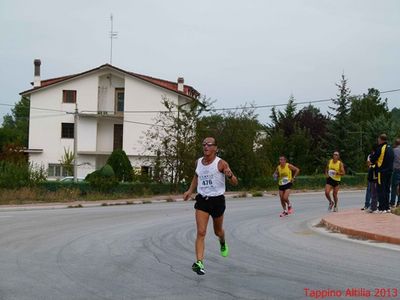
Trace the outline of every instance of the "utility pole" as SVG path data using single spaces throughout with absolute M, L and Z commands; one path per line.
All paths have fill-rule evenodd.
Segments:
M 77 103 L 75 103 L 74 122 L 74 163 L 74 181 L 76 184 L 77 180 L 77 169 L 78 165 L 77 160 L 78 141 L 78 117 L 79 119 L 78 112 L 78 108 Z

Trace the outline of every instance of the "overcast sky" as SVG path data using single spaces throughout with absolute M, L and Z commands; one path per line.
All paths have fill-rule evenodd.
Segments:
M 216 100 L 215 107 L 231 107 L 251 102 L 260 105 L 286 103 L 292 93 L 298 102 L 335 97 L 337 90 L 335 85 L 344 71 L 353 94 L 365 93 L 371 86 L 382 91 L 400 88 L 400 0 L 330 0 L 297 0 L 249 0 L 245 1 L 209 0 L 196 1 L 186 0 L 126 0 L 67 1 L 47 0 L 24 1 L 18 0 L 0 0 L 0 87 L 1 91 L 0 104 L 13 104 L 20 99 L 19 92 L 29 89 L 33 76 L 33 60 L 39 57 L 42 61 L 42 79 L 56 77 L 81 72 L 110 62 L 110 13 L 114 15 L 114 30 L 118 32 L 118 37 L 113 43 L 113 65 L 126 70 L 175 81 L 179 75 L 185 77 L 185 83 L 193 86 L 202 94 Z M 390 108 L 399 106 L 400 92 L 386 94 Z M 257 110 L 261 120 L 267 120 L 270 109 Z M 0 106 L 0 123 L 4 114 L 10 111 L 10 107 Z M 328 104 L 315 104 L 324 111 Z

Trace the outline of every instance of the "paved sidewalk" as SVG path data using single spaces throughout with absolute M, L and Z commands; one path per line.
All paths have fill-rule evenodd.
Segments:
M 340 212 L 328 214 L 322 218 L 321 223 L 327 227 L 328 229 L 352 236 L 358 237 L 364 239 L 374 240 L 387 243 L 400 244 L 400 217 L 393 214 L 375 214 L 367 213 L 358 209 L 352 209 Z
M 183 197 L 182 193 L 177 195 L 161 195 L 149 197 L 144 197 L 127 199 L 107 200 L 79 201 L 60 202 L 46 203 L 18 204 L 4 205 L 0 205 L 0 211 L 10 211 L 33 210 L 48 210 L 57 209 L 74 208 L 91 207 L 108 206 L 127 205 L 146 204 L 151 203 L 174 202 L 178 202 L 183 201 Z M 240 194 L 237 192 L 229 192 L 225 193 L 225 198 L 232 198 L 237 196 Z

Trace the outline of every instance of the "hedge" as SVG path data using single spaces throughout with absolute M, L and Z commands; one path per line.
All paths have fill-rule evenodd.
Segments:
M 147 195 L 152 195 L 169 194 L 174 192 L 175 188 L 172 184 L 152 183 L 145 183 L 137 182 L 135 183 L 121 183 L 112 190 L 111 193 L 129 195 L 134 195 L 138 196 Z M 82 196 L 91 192 L 98 192 L 87 182 L 69 182 L 51 181 L 47 181 L 39 184 L 38 186 L 46 190 L 54 192 L 61 189 L 79 189 Z M 183 184 L 178 187 L 178 192 L 182 193 L 188 188 Z
M 249 186 L 245 186 L 241 185 L 241 181 L 239 177 L 239 184 L 236 186 L 227 185 L 227 190 L 234 191 L 249 189 L 273 190 L 277 189 L 277 183 L 271 175 L 270 177 L 255 178 L 255 179 L 251 181 Z M 326 182 L 326 178 L 324 175 L 304 176 L 297 176 L 294 184 L 293 189 L 320 189 L 324 187 Z M 367 173 L 358 173 L 354 175 L 346 175 L 342 177 L 342 186 L 352 187 L 367 186 Z
M 148 195 L 170 194 L 175 192 L 175 187 L 171 184 L 161 183 L 135 182 L 133 183 L 121 183 L 110 192 L 112 193 L 137 196 Z M 81 195 L 97 191 L 87 182 L 72 182 L 47 181 L 39 184 L 39 186 L 46 190 L 55 192 L 60 189 L 79 189 Z M 249 190 L 250 189 L 273 190 L 277 189 L 277 182 L 275 182 L 272 177 L 255 178 L 251 183 L 250 186 L 243 186 L 239 177 L 239 184 L 236 186 L 227 185 L 227 190 L 230 191 Z M 297 176 L 293 189 L 320 189 L 324 187 L 326 179 L 324 175 L 318 175 L 314 176 Z M 367 186 L 367 173 L 360 173 L 355 175 L 342 177 L 342 186 L 352 187 Z M 181 184 L 178 188 L 178 192 L 183 193 L 189 186 L 185 184 Z

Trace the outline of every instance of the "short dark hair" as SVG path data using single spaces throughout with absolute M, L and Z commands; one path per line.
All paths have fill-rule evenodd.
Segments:
M 381 133 L 383 134 L 380 134 L 379 139 L 385 142 L 388 140 L 386 139 L 388 139 L 386 134 L 385 133 Z
M 396 139 L 394 144 L 396 145 L 394 146 L 399 146 L 400 144 L 400 138 L 398 138 Z

